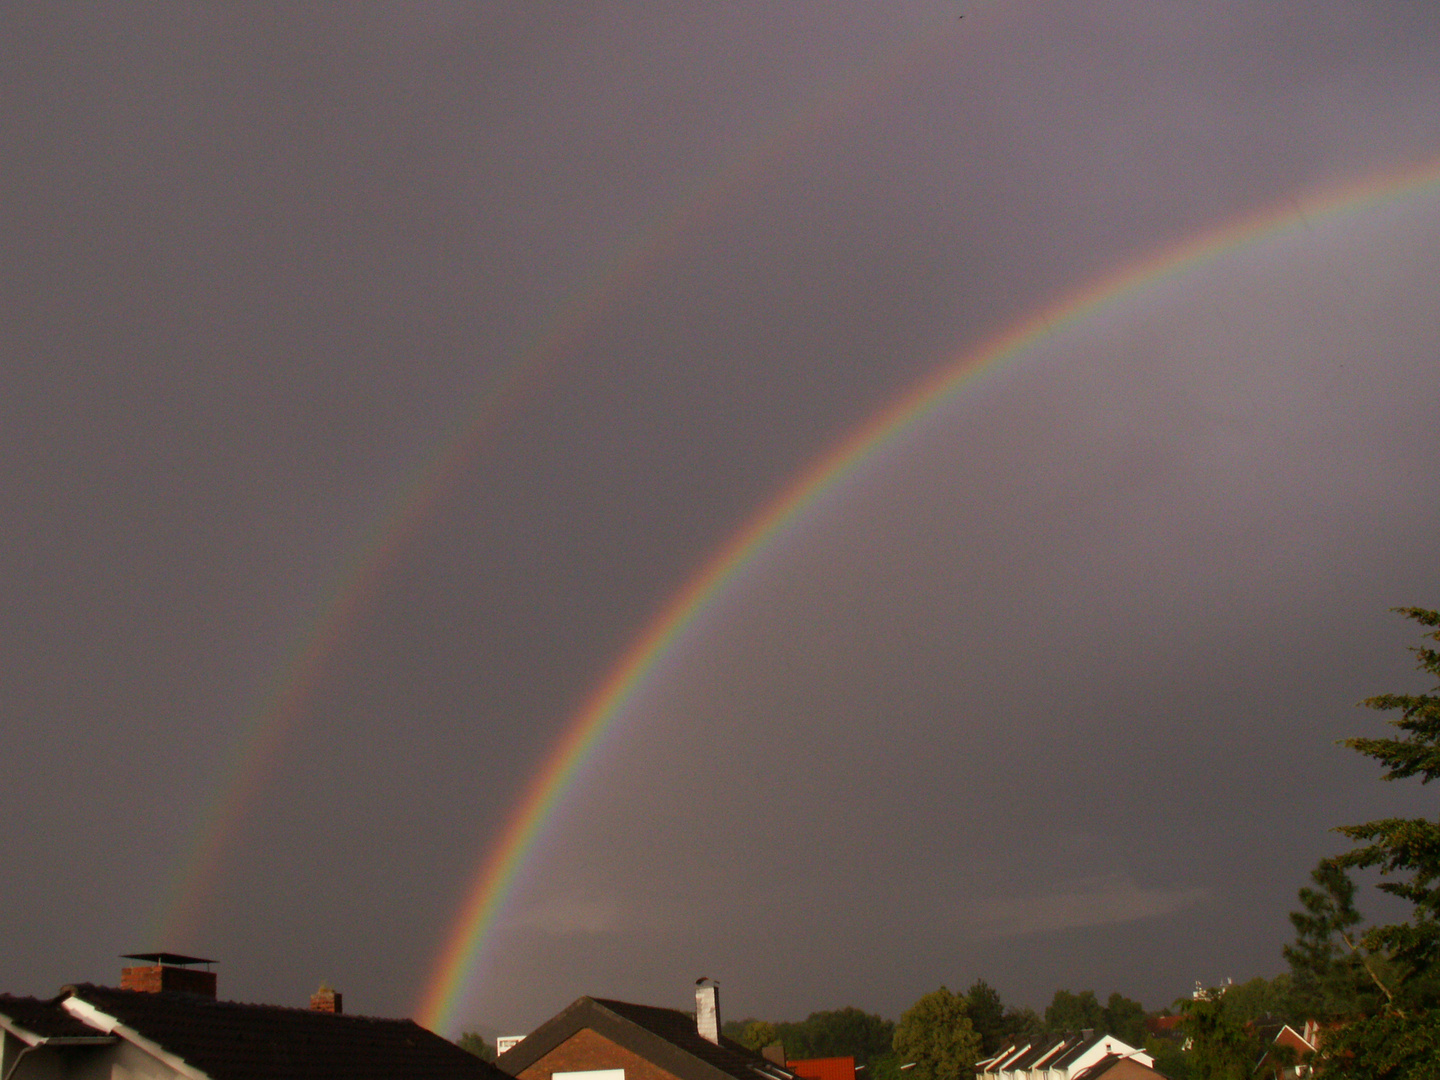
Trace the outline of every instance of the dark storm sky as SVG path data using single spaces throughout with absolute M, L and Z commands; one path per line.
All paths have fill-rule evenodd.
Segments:
M 1440 153 L 1440 14 L 1421 2 L 915 3 L 13 6 L 2 15 L 0 412 L 6 857 L 1 991 L 49 995 L 66 981 L 114 979 L 118 953 L 160 946 L 219 958 L 222 995 L 295 1004 L 327 978 L 359 1013 L 410 1013 L 471 878 L 567 720 L 671 595 L 789 479 L 927 374 L 1034 310 L 1128 262 L 1251 212 L 1396 172 Z M 964 389 L 800 521 L 677 643 L 561 804 L 474 974 L 461 1026 L 523 1031 L 584 992 L 680 1006 L 696 974 L 722 980 L 728 1014 L 790 1018 L 850 1004 L 893 1016 L 928 989 L 986 978 L 1010 1001 L 1042 1006 L 1055 988 L 1119 990 L 1156 1007 L 1203 981 L 1276 973 L 1294 893 L 1340 823 L 1422 804 L 1333 743 L 1379 721 L 1353 706 L 1364 694 L 1415 684 L 1397 604 L 1440 605 L 1440 316 L 1440 197 L 1431 187 L 1376 207 L 1316 220 L 1163 282 L 1054 335 Z M 264 721 L 267 699 L 434 457 L 481 417 L 470 456 L 400 545 L 377 564 L 255 784 L 176 940 L 153 940 L 210 812 Z M 486 413 L 486 394 L 519 369 L 525 384 Z M 534 345 L 562 323 L 573 332 L 543 357 Z

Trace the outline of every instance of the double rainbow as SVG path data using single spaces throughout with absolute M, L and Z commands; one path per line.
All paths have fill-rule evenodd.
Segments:
M 449 1030 L 492 931 L 536 842 L 559 814 L 565 795 L 578 771 L 664 657 L 718 595 L 722 594 L 760 553 L 794 527 L 812 505 L 842 484 L 862 462 L 892 443 L 985 372 L 1024 353 L 1039 340 L 1168 279 L 1172 279 L 1225 254 L 1330 216 L 1354 213 L 1440 185 L 1440 157 L 1378 174 L 1342 188 L 1295 198 L 1193 236 L 1115 271 L 1033 312 L 1010 327 L 938 367 L 936 371 L 851 432 L 799 474 L 705 561 L 632 643 L 570 719 L 473 877 L 432 969 L 431 976 L 415 1011 L 420 1023 L 438 1032 Z

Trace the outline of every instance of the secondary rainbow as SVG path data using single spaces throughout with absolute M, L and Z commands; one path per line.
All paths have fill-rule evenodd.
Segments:
M 274 675 L 263 698 L 244 725 L 246 736 L 235 745 L 224 778 L 212 787 L 216 794 L 198 816 L 186 850 L 157 905 L 145 936 L 156 948 L 186 949 L 197 933 L 206 898 L 216 886 L 226 849 L 232 845 L 291 728 L 299 720 L 330 658 L 392 564 L 503 423 L 626 292 L 646 280 L 737 191 L 767 164 L 795 152 L 806 140 L 828 130 L 937 53 L 956 33 L 952 26 L 945 33 L 920 35 L 901 41 L 855 77 L 794 108 L 761 139 L 730 159 L 719 171 L 692 185 L 683 197 L 616 248 L 474 400 L 461 421 L 409 475 L 413 478 L 396 492 L 315 607 L 316 612 Z
M 940 365 L 932 374 L 855 429 L 786 484 L 765 506 L 708 558 L 675 595 L 668 600 L 571 717 L 474 875 L 440 950 L 415 1015 L 423 1025 L 441 1033 L 449 1029 L 488 938 L 532 849 L 554 816 L 578 770 L 658 664 L 707 607 L 764 550 L 795 525 L 815 503 L 844 482 L 860 464 L 889 445 L 986 371 L 1025 352 L 1036 342 L 1142 290 L 1224 254 L 1328 216 L 1355 212 L 1440 184 L 1440 156 L 1404 168 L 1388 170 L 1340 188 L 1291 199 L 1195 235 L 1123 267 L 1033 311 L 1018 322 Z

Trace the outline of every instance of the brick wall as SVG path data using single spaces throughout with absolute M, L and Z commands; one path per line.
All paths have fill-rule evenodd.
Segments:
M 123 968 L 121 974 L 121 989 L 153 993 L 164 992 L 180 992 L 215 998 L 217 986 L 216 972 L 166 965 L 148 966 L 135 966 Z
M 674 1075 L 590 1029 L 581 1030 L 517 1075 L 517 1080 L 551 1080 L 552 1073 L 561 1072 L 624 1068 L 626 1080 L 679 1080 Z

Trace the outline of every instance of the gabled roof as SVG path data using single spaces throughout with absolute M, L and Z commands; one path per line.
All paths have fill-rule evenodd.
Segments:
M 1090 1029 L 1040 1036 L 1027 1043 L 1012 1044 L 993 1057 L 976 1064 L 977 1072 L 989 1074 L 1040 1069 L 1068 1069 L 1102 1043 L 1109 1043 L 1128 1051 L 1134 1049 L 1113 1036 Z
M 1043 1066 L 1050 1069 L 1061 1056 L 1069 1056 L 1075 1044 L 1081 1042 L 1081 1034 L 1074 1033 L 1045 1034 L 1033 1040 L 1016 1054 L 997 1062 L 997 1071 L 1028 1070 Z
M 527 1036 L 523 1041 L 500 1057 L 497 1064 L 513 1077 L 586 1027 L 684 1080 L 794 1080 L 793 1074 L 722 1035 L 718 1046 L 699 1034 L 694 1016 L 678 1010 L 583 996 Z
M 1065 1047 L 1045 1064 L 1050 1068 L 1068 1068 L 1103 1040 L 1118 1041 L 1104 1034 L 1095 1034 L 1089 1030 L 1075 1034 L 1067 1034 Z
M 408 1019 L 380 1019 L 295 1008 L 225 1002 L 190 994 L 141 992 L 83 985 L 66 988 L 70 994 L 58 1000 L 61 1011 L 92 1034 L 113 1032 L 130 1041 L 146 1041 L 214 1080 L 504 1080 L 496 1069 Z

